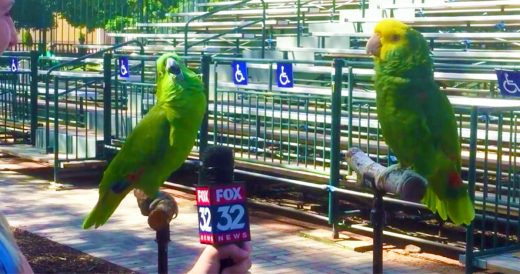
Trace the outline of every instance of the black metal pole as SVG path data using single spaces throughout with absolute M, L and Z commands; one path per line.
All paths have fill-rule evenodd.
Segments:
M 469 165 L 468 184 L 469 194 L 471 200 L 474 204 L 475 198 L 476 165 L 477 138 L 478 122 L 478 108 L 474 106 L 471 113 L 470 132 L 470 146 Z M 465 264 L 465 273 L 473 273 L 474 267 L 473 263 L 475 255 L 474 252 L 474 243 L 475 239 L 474 230 L 474 225 L 475 221 L 473 220 L 466 228 L 466 241 Z
M 209 103 L 209 90 L 210 74 L 211 56 L 204 54 L 201 58 L 201 67 L 202 79 L 205 91 L 206 99 Z M 209 126 L 208 124 L 209 114 L 209 110 L 207 107 L 200 130 L 199 143 L 199 158 L 202 159 L 202 154 L 205 150 L 208 144 L 208 130 Z
M 112 70 L 111 72 L 112 66 L 112 53 L 105 53 L 104 56 L 103 68 L 104 74 L 103 104 L 103 132 L 104 142 L 103 154 L 106 159 L 107 155 L 107 151 L 106 146 L 111 144 L 111 139 L 112 133 L 111 135 L 112 128 L 111 130 L 112 112 L 111 108 L 112 84 Z
M 341 158 L 340 154 L 341 122 L 341 107 L 342 79 L 344 62 L 342 59 L 336 58 L 333 63 L 334 69 L 334 85 L 332 97 L 332 116 L 331 133 L 330 176 L 329 186 L 338 187 L 340 179 L 340 166 Z M 332 235 L 334 239 L 339 239 L 339 232 L 337 227 L 338 209 L 338 199 L 336 193 L 329 191 L 328 204 L 329 223 L 332 225 Z
M 167 227 L 161 230 L 157 231 L 156 232 L 156 240 L 158 248 L 158 273 L 161 274 L 165 273 L 164 274 L 168 273 L 168 244 L 170 240 L 170 229 L 168 225 Z
M 383 198 L 383 192 L 376 190 L 374 194 L 374 200 L 373 207 L 371 211 L 371 220 L 373 228 L 374 233 L 373 238 L 373 274 L 379 274 L 383 273 L 383 233 L 384 221 Z
M 373 207 L 371 211 L 370 218 L 373 230 L 373 274 L 383 274 L 383 229 L 385 221 L 385 215 L 383 207 L 383 198 L 384 192 L 378 189 L 375 182 L 375 178 L 367 174 L 364 174 L 364 180 L 371 185 L 374 192 Z
M 36 145 L 36 133 L 38 125 L 38 84 L 38 51 L 31 51 L 31 59 L 30 66 L 31 70 L 30 79 L 30 103 L 31 117 L 30 115 L 31 123 L 31 134 L 30 132 L 31 145 L 34 146 Z

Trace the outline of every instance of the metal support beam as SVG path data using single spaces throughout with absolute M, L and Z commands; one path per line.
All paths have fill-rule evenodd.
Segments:
M 468 187 L 470 198 L 473 203 L 475 199 L 475 190 L 474 192 L 476 177 L 476 160 L 477 138 L 478 108 L 474 107 L 471 112 L 470 129 L 470 145 L 469 152 L 470 150 L 469 163 Z M 473 273 L 474 245 L 474 236 L 473 234 L 474 220 L 467 226 L 466 231 L 466 243 L 465 266 L 465 273 Z
M 111 121 L 112 117 L 111 104 L 111 96 L 112 82 L 111 78 L 112 74 L 112 65 L 111 67 L 112 59 L 112 53 L 105 53 L 103 57 L 103 73 L 104 77 L 103 100 L 103 137 L 104 135 L 103 142 L 104 146 L 103 153 L 104 157 L 107 158 L 107 152 L 105 148 L 106 146 L 111 144 Z
M 37 105 L 38 97 L 38 51 L 31 51 L 30 56 L 30 67 L 31 71 L 30 76 L 30 124 L 31 122 L 30 133 L 31 145 L 34 146 L 36 145 L 36 133 L 38 125 L 38 103 Z
M 209 101 L 209 88 L 210 74 L 211 56 L 203 54 L 201 58 L 201 67 L 202 79 L 204 87 L 204 91 L 207 101 Z M 203 153 L 207 147 L 208 143 L 208 129 L 209 109 L 207 108 L 205 113 L 203 119 L 200 130 L 199 137 L 199 158 L 201 159 Z
M 342 59 L 336 58 L 333 63 L 334 67 L 334 77 L 333 75 L 334 82 L 332 94 L 332 106 L 331 145 L 331 153 L 330 157 L 331 161 L 329 186 L 334 187 L 338 187 L 340 178 L 340 152 L 341 118 L 341 103 L 342 81 L 342 73 L 344 62 Z M 339 236 L 336 226 L 337 220 L 337 196 L 333 191 L 329 191 L 329 204 L 328 208 L 329 214 L 329 223 L 332 224 L 333 232 L 333 238 L 338 238 Z

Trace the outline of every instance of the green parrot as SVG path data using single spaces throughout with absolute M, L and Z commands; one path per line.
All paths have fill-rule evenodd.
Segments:
M 428 182 L 426 193 L 422 201 L 432 212 L 437 212 L 443 220 L 449 219 L 456 224 L 470 224 L 475 215 L 473 204 L 470 199 L 467 186 L 463 184 L 460 174 L 461 168 L 461 154 L 456 121 L 452 107 L 446 95 L 441 92 L 433 77 L 433 63 L 427 42 L 419 32 L 401 22 L 391 19 L 384 19 L 376 25 L 374 33 L 367 43 L 367 53 L 374 56 L 376 100 L 378 118 L 385 141 L 398 158 L 400 167 L 413 167 L 415 171 L 426 178 Z
M 157 103 L 143 118 L 128 137 L 120 152 L 115 156 L 105 171 L 99 187 L 99 198 L 94 208 L 83 222 L 83 228 L 87 229 L 93 226 L 98 227 L 104 224 L 113 213 L 122 200 L 132 189 L 137 188 L 142 190 L 150 197 L 155 197 L 159 188 L 170 175 L 183 164 L 192 149 L 207 106 L 203 83 L 198 75 L 186 67 L 181 59 L 175 53 L 168 53 L 160 57 L 157 61 L 157 68 L 156 93 Z

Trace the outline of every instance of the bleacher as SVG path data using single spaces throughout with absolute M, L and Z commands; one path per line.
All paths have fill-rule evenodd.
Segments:
M 469 173 L 475 170 L 476 204 L 482 218 L 508 218 L 504 223 L 513 226 L 508 219 L 519 217 L 518 196 L 518 120 L 520 101 L 501 98 L 497 85 L 496 68 L 516 69 L 520 60 L 520 1 L 401 1 L 295 0 L 253 0 L 199 3 L 196 10 L 169 14 L 161 20 L 137 23 L 122 32 L 112 32 L 105 34 L 120 42 L 136 40 L 142 42 L 110 50 L 113 45 L 76 45 L 90 54 L 102 49 L 113 53 L 107 64 L 100 53 L 50 73 L 52 65 L 73 61 L 74 58 L 61 56 L 40 58 L 36 72 L 40 79 L 33 95 L 29 95 L 29 79 L 17 82 L 18 86 L 24 86 L 23 96 L 17 97 L 26 114 L 0 114 L 0 139 L 6 143 L 31 143 L 41 150 L 58 169 L 68 164 L 99 159 L 108 148 L 117 149 L 154 102 L 155 58 L 164 51 L 176 51 L 185 56 L 194 70 L 202 72 L 201 54 L 213 56 L 208 76 L 210 93 L 208 142 L 231 146 L 235 149 L 238 167 L 253 173 L 288 177 L 305 182 L 326 183 L 330 176 L 332 120 L 331 103 L 333 70 L 332 63 L 337 57 L 347 62 L 342 72 L 341 107 L 340 148 L 343 154 L 353 144 L 360 147 L 383 164 L 392 164 L 390 152 L 382 139 L 375 114 L 372 60 L 365 52 L 364 46 L 376 22 L 383 18 L 394 17 L 416 27 L 430 43 L 435 66 L 435 78 L 456 109 L 462 144 L 465 181 L 470 182 Z M 275 78 L 278 61 L 293 62 L 294 88 L 277 88 Z M 233 83 L 230 63 L 235 60 L 248 62 L 249 85 L 240 87 Z M 351 183 L 357 179 L 349 171 L 345 162 L 341 160 L 341 187 L 360 191 Z M 128 57 L 132 75 L 128 80 L 117 77 L 119 57 Z M 30 108 L 26 103 L 36 96 L 37 121 L 27 119 Z M 111 71 L 110 82 L 113 89 L 107 100 L 106 66 Z M 2 106 L 8 105 L 12 98 L 1 93 L 0 102 Z M 38 129 L 28 136 L 31 126 L 38 125 Z M 111 123 L 111 132 L 105 132 L 107 123 Z M 31 73 L 28 66 L 22 73 Z M 490 246 L 479 246 L 484 251 Z M 507 245 L 514 241 L 504 240 Z
M 202 44 L 207 47 L 190 48 L 190 53 L 198 54 L 210 47 L 214 52 L 219 50 L 240 56 L 244 50 L 258 51 L 261 47 L 274 47 L 274 37 L 281 33 L 294 35 L 305 31 L 307 21 L 320 22 L 327 22 L 339 16 L 339 10 L 349 8 L 357 7 L 358 3 L 354 1 L 267 1 L 227 1 L 198 4 L 200 11 L 183 12 L 168 14 L 165 19 L 157 22 L 138 22 L 135 26 L 122 33 L 108 33 L 112 37 L 124 38 L 133 37 L 143 38 L 154 45 L 159 40 L 183 48 L 185 43 L 198 45 Z M 230 45 L 236 47 L 238 51 L 230 51 Z M 150 45 L 149 50 L 154 51 L 154 47 Z M 238 38 L 239 33 L 244 36 Z

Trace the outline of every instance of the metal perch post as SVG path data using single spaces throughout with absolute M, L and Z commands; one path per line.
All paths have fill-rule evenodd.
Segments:
M 366 187 L 374 188 L 385 193 L 391 193 L 397 195 L 400 199 L 411 202 L 420 202 L 426 191 L 427 182 L 422 176 L 410 169 L 403 169 L 396 165 L 387 168 L 375 162 L 359 148 L 353 147 L 348 150 L 346 156 L 346 160 L 350 167 L 358 174 L 359 178 L 358 182 Z M 370 180 L 364 180 L 365 176 L 369 176 L 375 180 L 375 186 L 371 185 Z
M 163 192 L 159 192 L 156 198 L 153 200 L 149 197 L 141 190 L 135 189 L 134 194 L 137 199 L 138 205 L 143 216 L 148 216 L 148 223 L 150 227 L 156 231 L 156 240 L 158 248 L 158 274 L 168 273 L 168 255 L 167 251 L 168 243 L 170 240 L 170 222 L 178 215 L 178 206 L 174 199 L 169 195 Z
M 346 160 L 351 168 L 358 174 L 358 182 L 364 186 L 372 188 L 374 195 L 373 207 L 371 211 L 370 218 L 373 228 L 373 273 L 383 273 L 383 230 L 385 223 L 385 219 L 383 197 L 385 193 L 392 193 L 407 201 L 414 202 L 420 202 L 426 191 L 426 180 L 418 174 L 409 169 L 402 169 L 398 166 L 392 166 L 387 168 L 375 162 L 359 148 L 354 147 L 349 149 L 346 156 Z

